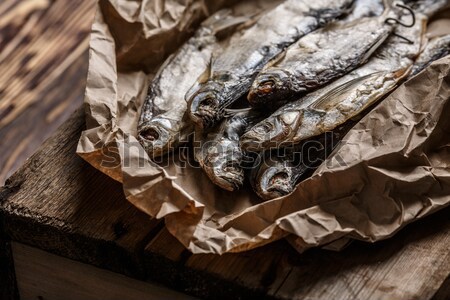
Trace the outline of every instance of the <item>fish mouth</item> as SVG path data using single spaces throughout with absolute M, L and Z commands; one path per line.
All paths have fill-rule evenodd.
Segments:
M 286 96 L 289 92 L 290 81 L 289 80 L 289 75 L 283 70 L 274 70 L 267 73 L 263 73 L 259 74 L 253 83 L 248 95 L 247 98 L 251 106 L 256 107 L 260 107 L 271 103 L 272 102 L 278 102 L 283 100 L 282 98 Z
M 294 186 L 292 183 L 291 175 L 288 168 L 273 168 L 270 167 L 263 172 L 259 177 L 259 185 L 258 194 L 262 199 L 268 200 L 280 197 L 286 195 L 290 193 L 294 190 Z
M 244 176 L 244 171 L 241 167 L 238 162 L 233 161 L 229 161 L 215 167 L 210 167 L 211 173 L 210 179 L 217 185 L 223 189 L 230 191 L 234 191 L 239 189 L 243 186 Z
M 202 128 L 207 128 L 212 126 L 218 118 L 219 111 L 220 107 L 220 103 L 216 96 L 214 92 L 203 92 L 205 93 L 200 93 L 194 96 L 193 97 L 188 105 L 188 112 L 191 119 L 195 124 Z
M 151 123 L 146 125 L 139 129 L 138 134 L 138 139 L 141 144 L 151 158 L 157 157 L 162 155 L 166 152 L 170 150 L 170 146 L 172 141 L 171 132 L 167 129 L 156 123 Z

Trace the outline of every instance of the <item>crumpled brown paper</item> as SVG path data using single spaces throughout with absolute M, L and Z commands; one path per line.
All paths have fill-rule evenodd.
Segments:
M 153 217 L 164 218 L 168 230 L 190 250 L 195 253 L 219 253 L 243 251 L 289 236 L 299 251 L 345 238 L 364 240 L 372 242 L 389 237 L 405 225 L 447 206 L 450 200 L 450 56 L 435 62 L 425 71 L 401 86 L 356 125 L 324 164 L 308 179 L 301 183 L 291 195 L 262 203 L 248 187 L 238 192 L 227 192 L 213 185 L 202 171 L 194 166 L 185 166 L 176 154 L 171 157 L 175 160 L 164 168 L 150 161 L 135 137 L 138 118 L 151 75 L 166 56 L 185 40 L 200 21 L 230 1 L 196 0 L 132 1 L 101 0 L 99 4 L 91 35 L 89 68 L 85 98 L 87 128 L 80 137 L 77 153 L 96 168 L 123 184 L 125 195 L 130 202 Z M 241 5 L 241 10 L 253 10 L 264 1 L 250 0 Z

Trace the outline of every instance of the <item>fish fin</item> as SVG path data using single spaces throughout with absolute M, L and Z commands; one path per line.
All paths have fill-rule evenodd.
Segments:
M 188 102 L 191 97 L 199 90 L 200 86 L 208 81 L 211 75 L 212 55 L 210 59 L 210 60 L 204 71 L 197 79 L 190 89 L 186 92 L 185 97 L 184 97 L 186 102 Z
M 374 77 L 383 72 L 375 72 L 356 78 L 352 79 L 340 85 L 321 96 L 313 103 L 308 107 L 317 110 L 325 109 L 331 105 L 331 106 L 339 103 L 341 100 L 340 96 L 341 96 L 355 87 L 358 86 L 370 78 Z
M 212 75 L 212 71 L 213 55 L 211 55 L 209 62 L 206 67 L 204 72 L 201 74 L 197 80 L 200 83 L 204 83 L 209 80 L 209 79 Z
M 212 31 L 212 35 L 218 37 L 222 37 L 227 34 L 228 30 L 230 30 L 236 27 L 249 21 L 251 17 L 245 16 L 232 16 L 232 9 L 222 9 L 211 16 L 202 23 L 202 27 L 208 28 Z
M 232 14 L 232 10 L 230 9 L 221 9 L 210 16 L 201 23 L 201 26 L 204 27 L 213 27 L 214 25 L 215 24 L 228 17 Z
M 269 61 L 262 69 L 266 69 L 274 66 L 285 58 L 287 53 L 287 49 L 284 50 L 270 60 Z
M 368 60 L 373 54 L 384 42 L 390 34 L 391 33 L 386 33 L 379 37 L 379 38 L 371 47 L 365 54 L 362 59 L 362 62 L 367 62 Z
M 200 84 L 206 83 L 210 78 L 212 74 L 212 63 L 213 57 L 211 56 L 209 61 L 203 73 L 197 78 L 196 82 Z
M 251 14 L 247 16 L 248 20 L 240 25 L 238 29 L 239 30 L 243 30 L 251 27 L 258 21 L 260 17 L 266 13 L 267 13 L 267 10 L 264 10 Z
M 247 112 L 251 110 L 253 108 L 249 107 L 246 107 L 248 108 L 244 108 L 234 109 L 226 108 L 224 109 L 225 113 L 225 117 L 230 117 L 238 113 Z
M 212 28 L 213 32 L 213 35 L 217 37 L 219 40 L 229 35 L 231 30 L 232 32 L 234 28 L 235 28 L 249 21 L 249 17 L 242 16 L 240 17 L 234 17 L 225 19 L 220 22 L 216 23 Z

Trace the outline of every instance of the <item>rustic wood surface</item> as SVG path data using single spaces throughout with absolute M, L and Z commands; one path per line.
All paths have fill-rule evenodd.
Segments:
M 88 40 L 95 9 L 95 0 L 8 0 L 0 2 L 0 168 L 0 185 L 2 185 L 7 177 L 23 163 L 25 159 L 35 152 L 39 146 L 82 103 L 88 60 Z
M 53 300 L 96 300 L 100 299 L 117 300 L 158 300 L 162 299 L 185 300 L 195 299 L 185 294 L 176 292 L 161 286 L 129 278 L 125 276 L 71 260 L 31 247 L 18 243 L 13 242 L 12 247 L 19 293 L 22 300 L 34 300 L 38 299 Z
M 23 167 L 8 180 L 6 186 L 0 190 L 0 206 L 3 213 L 3 227 L 6 234 L 14 240 L 53 253 L 141 279 L 161 283 L 173 289 L 199 297 L 215 299 L 244 298 L 251 296 L 263 296 L 267 298 L 300 299 L 431 299 L 434 295 L 438 299 L 444 299 L 449 296 L 443 283 L 450 273 L 450 256 L 449 252 L 450 236 L 450 207 L 407 227 L 391 239 L 374 244 L 355 242 L 343 251 L 338 253 L 317 249 L 311 250 L 301 255 L 297 253 L 283 240 L 261 248 L 239 254 L 211 255 L 192 255 L 173 237 L 164 228 L 162 223 L 141 213 L 127 202 L 119 184 L 92 168 L 75 154 L 76 141 L 84 127 L 84 115 L 79 109 L 50 140 L 44 143 L 43 147 L 27 161 Z

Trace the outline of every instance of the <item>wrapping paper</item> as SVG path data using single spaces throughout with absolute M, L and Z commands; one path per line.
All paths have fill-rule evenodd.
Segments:
M 350 239 L 357 239 L 372 242 L 390 237 L 405 225 L 447 206 L 450 201 L 450 56 L 434 63 L 424 71 L 402 85 L 360 121 L 348 134 L 312 177 L 300 183 L 293 193 L 284 197 L 263 202 L 246 186 L 238 192 L 226 192 L 215 186 L 195 164 L 186 163 L 185 156 L 175 153 L 167 160 L 157 164 L 151 161 L 135 137 L 138 118 L 150 80 L 164 58 L 189 37 L 202 19 L 225 5 L 230 5 L 231 1 L 195 0 L 126 1 L 111 0 L 99 2 L 91 37 L 89 67 L 85 97 L 86 129 L 80 137 L 77 153 L 93 166 L 123 184 L 124 193 L 130 202 L 153 217 L 164 218 L 167 229 L 193 253 L 222 253 L 248 250 L 288 236 L 291 243 L 300 251 L 316 246 L 330 244 L 332 248 Z M 263 1 L 250 0 L 241 3 L 234 9 L 241 13 L 264 9 L 269 3 Z M 433 33 L 442 31 L 442 26 L 435 25 Z

